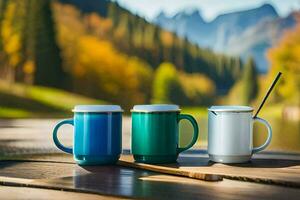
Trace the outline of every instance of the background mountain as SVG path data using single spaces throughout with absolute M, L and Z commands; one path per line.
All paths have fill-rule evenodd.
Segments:
M 119 6 L 116 2 L 100 0 L 42 0 L 0 0 L 0 79 L 12 84 L 16 82 L 32 85 L 38 85 L 55 87 L 83 95 L 119 104 L 129 109 L 132 105 L 153 102 L 154 94 L 162 92 L 164 95 L 155 96 L 155 102 L 168 103 L 175 103 L 183 105 L 202 104 L 211 103 L 216 95 L 225 95 L 239 78 L 244 66 L 239 57 L 229 56 L 203 48 L 176 34 L 149 22 L 142 18 Z M 158 84 L 154 84 L 158 76 Z
M 41 101 L 56 106 L 57 100 L 66 105 L 69 100 L 56 96 L 57 92 L 48 92 L 48 87 L 52 87 L 106 102 L 121 105 L 125 109 L 129 109 L 136 104 L 161 103 L 172 103 L 184 106 L 206 106 L 214 104 L 234 103 L 231 99 L 242 101 L 234 104 L 242 104 L 249 105 L 261 96 L 261 92 L 277 71 L 281 71 L 289 75 L 282 82 L 282 90 L 277 91 L 283 101 L 293 99 L 299 100 L 296 94 L 299 85 L 297 81 L 299 68 L 299 32 L 292 29 L 282 42 L 272 48 L 267 55 L 272 65 L 268 76 L 261 76 L 256 73 L 256 64 L 252 58 L 245 62 L 238 56 L 226 55 L 227 53 L 238 54 L 242 51 L 245 58 L 248 51 L 257 57 L 262 55 L 266 48 L 275 43 L 281 32 L 287 28 L 293 26 L 295 20 L 294 13 L 285 18 L 279 18 L 273 6 L 265 5 L 256 9 L 222 15 L 211 22 L 206 22 L 197 11 L 179 13 L 170 20 L 162 12 L 160 16 L 168 26 L 178 22 L 178 33 L 173 32 L 148 21 L 124 8 L 114 1 L 98 0 L 0 0 L 0 91 L 0 106 L 4 106 L 13 112 L 23 108 L 16 106 L 24 99 L 23 109 L 43 110 L 54 109 L 43 105 Z M 31 88 L 36 86 L 47 86 L 38 88 L 37 92 L 31 93 Z M 188 33 L 193 33 L 193 37 L 185 38 Z M 1 81 L 3 86 L 1 90 Z
M 180 71 L 187 73 L 200 73 L 213 80 L 216 86 L 218 93 L 226 93 L 235 82 L 242 68 L 241 58 L 237 56 L 227 56 L 223 54 L 214 52 L 208 49 L 202 48 L 184 38 L 180 37 L 176 34 L 147 21 L 145 19 L 134 14 L 120 6 L 116 2 L 97 0 L 85 0 L 84 2 L 80 0 L 60 0 L 59 2 L 66 5 L 74 6 L 82 15 L 82 20 L 85 24 L 89 15 L 96 15 L 106 23 L 93 24 L 92 22 L 86 24 L 87 34 L 91 34 L 99 38 L 110 42 L 116 50 L 121 52 L 129 56 L 137 57 L 148 64 L 152 69 L 156 69 L 162 62 L 170 62 Z M 58 17 L 57 24 L 62 23 Z M 65 12 L 59 11 L 55 13 Z
M 229 55 L 240 55 L 244 60 L 249 56 L 253 56 L 257 64 L 258 70 L 263 73 L 267 72 L 268 68 L 268 64 L 265 56 L 266 50 L 276 43 L 278 41 L 284 30 L 293 27 L 295 24 L 294 12 L 284 18 L 280 17 L 273 6 L 269 4 L 265 4 L 257 8 L 224 14 L 217 16 L 214 20 L 207 22 L 203 19 L 200 13 L 196 10 L 192 12 L 181 12 L 171 17 L 166 16 L 166 14 L 162 12 L 154 19 L 154 23 L 166 29 L 174 32 L 183 37 L 187 37 L 190 41 L 194 42 L 202 47 L 207 47 L 212 49 L 213 51 L 225 53 Z

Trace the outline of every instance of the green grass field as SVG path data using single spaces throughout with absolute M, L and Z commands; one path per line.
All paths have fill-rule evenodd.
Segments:
M 65 91 L 57 89 L 46 87 L 36 86 L 32 86 L 21 84 L 9 84 L 6 82 L 0 81 L 0 118 L 37 118 L 44 117 L 42 118 L 57 117 L 64 117 L 72 115 L 71 110 L 76 104 L 107 104 L 107 102 L 86 97 Z M 280 117 L 282 112 L 282 105 L 269 105 L 267 104 L 262 110 L 260 114 L 261 117 L 265 117 L 272 116 Z M 182 107 L 182 113 L 187 113 L 199 118 L 207 117 L 207 108 L 199 106 L 200 107 Z
M 106 102 L 104 101 L 94 99 L 75 94 L 61 90 L 47 87 L 35 86 L 30 86 L 22 84 L 9 84 L 0 81 L 0 118 L 26 118 L 45 117 L 43 118 L 52 117 L 63 117 L 72 115 L 70 110 L 77 104 L 106 104 Z

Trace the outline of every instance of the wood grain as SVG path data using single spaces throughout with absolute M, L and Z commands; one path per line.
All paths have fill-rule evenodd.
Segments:
M 155 165 L 139 164 L 134 162 L 131 155 L 123 155 L 118 163 L 121 166 L 147 170 L 167 174 L 188 177 L 203 180 L 216 181 L 224 178 L 243 181 L 255 182 L 288 186 L 295 187 L 300 187 L 300 157 L 296 155 L 266 154 L 260 154 L 254 157 L 249 163 L 232 165 L 227 165 L 209 162 L 207 155 L 198 153 L 200 154 L 182 154 L 179 158 L 177 163 L 164 165 Z M 47 162 L 71 164 L 75 163 L 71 155 L 63 154 L 48 154 L 46 155 L 22 156 L 5 158 L 9 160 L 32 161 L 37 162 Z
M 137 163 L 136 163 L 124 156 L 116 163 L 121 166 L 128 167 L 132 167 L 134 168 L 147 170 L 151 171 L 156 172 L 173 175 L 188 177 L 207 181 L 220 181 L 224 178 L 223 177 L 219 175 L 210 173 L 208 172 L 197 171 L 185 170 L 181 168 L 176 168 L 168 166 L 156 165 Z
M 206 156 L 201 158 L 193 156 L 188 156 L 188 155 L 179 157 L 178 162 L 173 164 L 156 165 L 152 165 L 139 163 L 135 163 L 131 155 L 123 155 L 118 163 L 119 165 L 129 167 L 148 170 L 168 174 L 184 176 L 197 179 L 213 181 L 221 180 L 223 178 L 245 181 L 281 185 L 295 187 L 300 187 L 300 160 L 269 159 L 267 155 L 265 158 L 255 158 L 251 160 L 251 162 L 243 164 L 228 165 L 210 162 Z
M 23 188 L 26 187 L 43 189 L 60 190 L 64 191 L 105 195 L 115 198 L 159 199 L 253 199 L 270 199 L 274 200 L 279 199 L 299 199 L 300 190 L 295 188 L 282 187 L 278 186 L 245 182 L 225 179 L 221 181 L 210 182 L 178 176 L 166 175 L 159 173 L 136 169 L 113 166 L 107 166 L 81 167 L 77 165 L 68 163 L 60 163 L 60 164 L 48 162 L 24 162 L 4 161 L 0 163 L 0 185 Z M 35 178 L 29 178 L 29 175 L 36 173 Z M 56 176 L 45 176 L 44 174 L 49 175 L 52 173 Z M 51 197 L 52 192 L 45 196 Z
M 0 197 L 5 197 L 5 200 L 16 200 L 14 199 L 21 200 L 35 199 L 42 200 L 51 200 L 56 199 L 63 200 L 78 199 L 82 200 L 101 199 L 108 200 L 115 199 L 115 197 L 105 196 L 97 194 L 90 194 L 74 192 L 70 192 L 58 190 L 53 190 L 37 188 L 22 187 L 20 186 L 16 187 L 8 186 L 0 186 Z

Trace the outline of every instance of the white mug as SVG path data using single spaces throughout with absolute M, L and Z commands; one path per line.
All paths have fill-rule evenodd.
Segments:
M 228 163 L 241 163 L 249 161 L 254 153 L 261 151 L 267 147 L 271 141 L 272 135 L 272 131 L 271 127 L 268 122 L 263 119 L 257 117 L 253 118 L 252 115 L 253 108 L 246 106 L 213 106 L 208 109 L 209 110 L 208 119 L 208 152 L 210 160 L 215 162 Z M 267 127 L 268 133 L 268 137 L 264 144 L 259 147 L 253 147 L 253 123 L 256 121 L 261 122 Z

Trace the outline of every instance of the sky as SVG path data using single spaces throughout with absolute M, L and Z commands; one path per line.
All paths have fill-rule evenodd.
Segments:
M 210 21 L 220 14 L 253 8 L 260 6 L 265 3 L 269 3 L 273 5 L 277 11 L 281 16 L 286 16 L 293 10 L 300 10 L 300 0 L 115 0 L 122 6 L 134 13 L 145 18 L 150 21 L 162 11 L 163 11 L 169 16 L 171 16 L 182 10 L 191 10 L 198 9 L 201 13 L 202 17 L 207 21 Z

